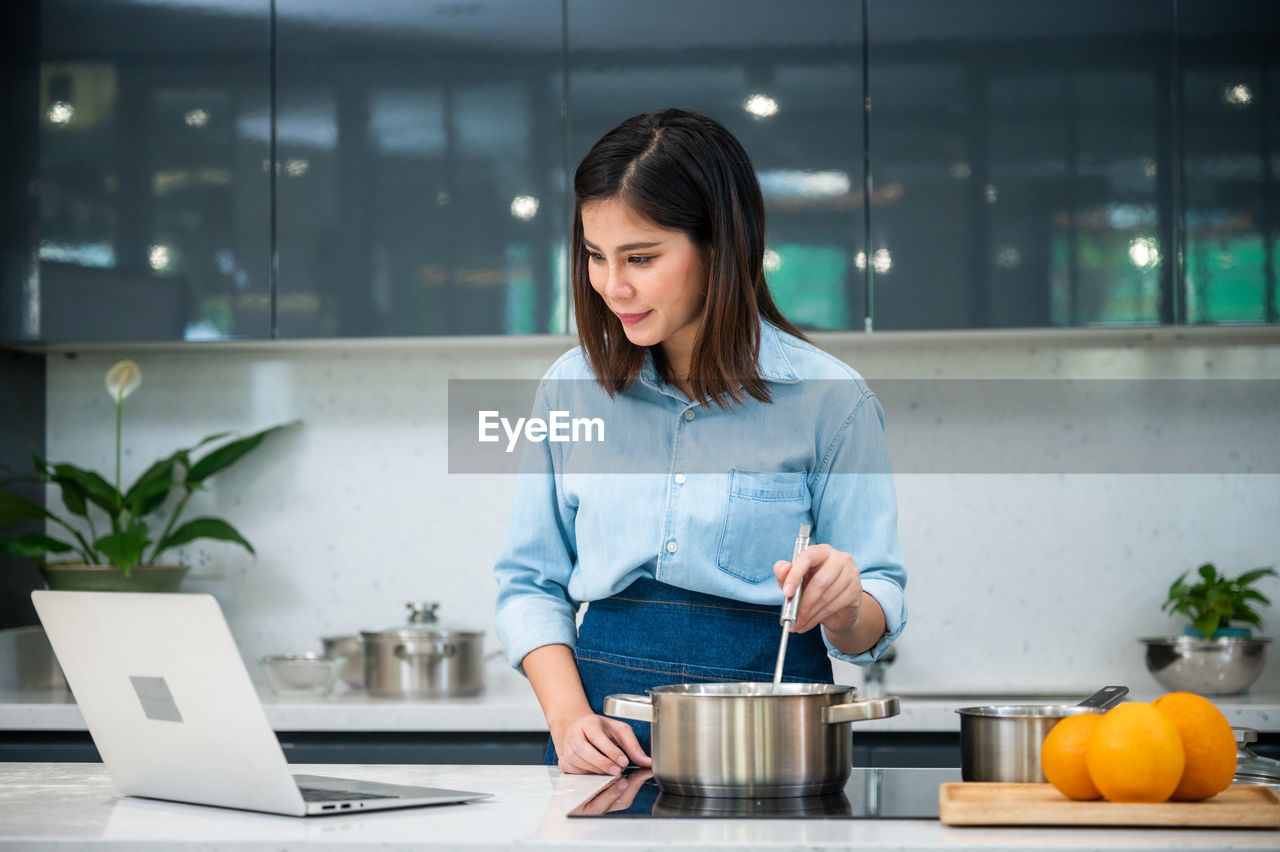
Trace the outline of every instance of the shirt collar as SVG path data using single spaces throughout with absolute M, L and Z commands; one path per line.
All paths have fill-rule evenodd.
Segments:
M 779 329 L 767 321 L 762 320 L 760 326 L 760 343 L 758 359 L 758 366 L 761 377 L 767 381 L 786 384 L 799 382 L 800 378 L 794 371 L 781 343 Z M 657 371 L 651 350 L 646 348 L 644 360 L 639 376 L 641 382 L 655 391 L 662 392 L 667 391 L 666 384 Z

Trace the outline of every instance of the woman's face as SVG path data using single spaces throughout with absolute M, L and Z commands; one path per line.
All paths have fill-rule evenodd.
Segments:
M 683 232 L 662 229 L 639 216 L 618 199 L 584 203 L 581 213 L 590 284 L 620 321 L 629 341 L 638 346 L 662 345 L 670 363 L 686 371 L 706 294 L 706 274 L 701 252 Z

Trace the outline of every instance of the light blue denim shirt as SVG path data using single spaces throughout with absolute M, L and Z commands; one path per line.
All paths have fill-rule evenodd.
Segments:
M 811 540 L 852 554 L 864 588 L 883 608 L 887 631 L 870 650 L 854 656 L 839 651 L 822 635 L 832 656 L 861 665 L 877 659 L 900 634 L 906 622 L 904 564 L 898 535 L 896 498 L 884 440 L 884 415 L 878 400 L 852 367 L 765 322 L 761 328 L 759 368 L 773 398 L 769 405 L 750 398 L 725 410 L 711 404 L 694 404 L 677 388 L 662 381 L 649 354 L 638 380 L 612 399 L 596 382 L 583 350 L 573 349 L 555 362 L 541 381 L 533 417 L 561 411 L 602 420 L 604 441 L 538 442 L 525 445 L 504 549 L 496 565 L 498 634 L 514 667 L 528 652 L 546 644 L 576 645 L 576 613 L 581 603 L 609 597 L 642 577 L 700 592 L 752 603 L 782 606 L 783 597 L 771 569 L 776 560 L 789 560 L 800 524 L 812 525 Z

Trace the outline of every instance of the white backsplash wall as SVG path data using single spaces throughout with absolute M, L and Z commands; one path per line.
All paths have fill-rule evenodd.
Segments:
M 319 650 L 319 637 L 398 624 L 407 600 L 439 600 L 444 621 L 484 629 L 494 650 L 492 566 L 504 540 L 513 476 L 447 474 L 446 429 L 448 378 L 537 378 L 571 343 L 567 337 L 291 343 L 230 346 L 91 348 L 48 355 L 48 452 L 50 459 L 113 471 L 114 415 L 102 378 L 115 359 L 132 356 L 143 369 L 143 385 L 125 404 L 123 479 L 128 483 L 154 460 L 216 431 L 248 432 L 283 421 L 303 420 L 215 478 L 188 506 L 187 519 L 206 513 L 227 519 L 255 546 L 257 558 L 229 545 L 201 541 L 179 551 L 194 568 L 185 589 L 210 592 L 220 601 L 247 661 L 268 653 Z M 1182 625 L 1159 611 L 1167 587 L 1178 573 L 1210 560 L 1232 575 L 1259 565 L 1280 565 L 1280 476 L 1268 474 L 1065 474 L 899 473 L 900 533 L 907 561 L 909 624 L 887 677 L 892 692 L 1086 693 L 1105 683 L 1127 683 L 1138 697 L 1160 693 L 1143 666 L 1140 636 L 1174 634 Z M 818 344 L 857 368 L 870 381 L 909 378 L 1280 378 L 1280 335 L 1252 331 L 1238 336 L 1159 329 L 1150 332 L 818 335 Z M 1183 426 L 1211 430 L 1223 423 L 1260 447 L 1273 445 L 1279 429 L 1250 411 L 1190 411 Z M 992 427 L 1016 436 L 1066 425 L 993 411 Z M 1273 648 L 1255 694 L 1280 694 L 1280 648 Z M 888 431 L 947 427 L 913 421 L 913 411 L 887 409 Z M 1266 608 L 1267 636 L 1280 636 L 1280 609 Z M 1137 402 L 1124 415 L 1140 426 L 1150 414 Z M 837 678 L 857 685 L 862 672 L 841 665 Z M 1269 580 L 1261 590 L 1280 602 L 1280 582 Z

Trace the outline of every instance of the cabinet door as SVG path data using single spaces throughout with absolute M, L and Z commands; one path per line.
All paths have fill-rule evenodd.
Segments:
M 1170 0 L 1086 0 L 1065 4 L 994 0 L 966 3 L 943 0 L 871 1 L 868 28 L 871 160 L 874 188 L 871 210 L 874 324 L 876 329 L 926 329 L 1157 323 L 1173 319 L 1173 127 L 1171 111 L 1172 11 Z
M 1280 297 L 1280 116 L 1280 5 L 1262 0 L 1224 4 L 1207 0 L 1178 0 L 1178 16 L 1183 142 L 1184 318 L 1186 323 L 1277 322 Z
M 629 0 L 568 0 L 568 54 L 569 174 L 599 137 L 631 115 L 671 106 L 705 113 L 725 125 L 742 142 L 760 177 L 767 208 L 765 275 L 782 311 L 803 329 L 862 329 L 864 320 L 863 186 L 861 4 L 844 0 L 795 0 L 784 5 L 770 0 L 656 0 L 639 4 Z
M 39 275 L 32 296 L 36 312 L 26 335 L 44 341 L 259 338 L 269 336 L 270 305 L 268 128 L 270 49 L 269 4 L 265 1 L 233 4 L 125 4 L 103 0 L 42 0 L 40 31 L 41 43 L 39 163 Z
M 314 3 L 309 0 L 277 0 L 277 325 L 281 338 L 543 332 L 564 330 L 564 297 L 557 272 L 563 239 L 562 18 L 560 0 L 500 0 L 483 3 Z

